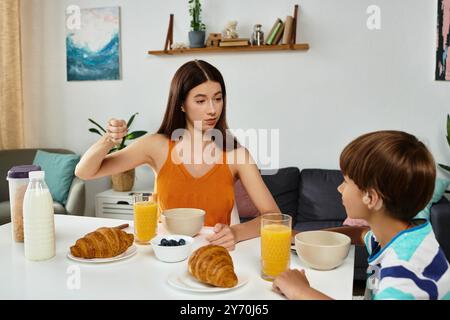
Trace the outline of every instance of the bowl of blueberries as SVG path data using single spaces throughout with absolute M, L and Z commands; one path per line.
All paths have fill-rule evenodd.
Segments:
M 194 240 L 192 237 L 184 235 L 160 235 L 155 237 L 151 240 L 151 244 L 154 251 L 156 257 L 160 260 L 164 262 L 179 262 L 185 260 L 190 254 L 192 249 L 192 245 Z

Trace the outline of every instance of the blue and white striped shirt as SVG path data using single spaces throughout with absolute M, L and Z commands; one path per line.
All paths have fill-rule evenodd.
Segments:
M 392 299 L 410 300 L 421 299 L 429 299 L 434 300 L 439 299 L 450 300 L 450 271 L 449 264 L 435 237 L 429 221 L 414 227 L 400 232 L 382 249 L 371 230 L 367 233 L 364 240 L 370 256 L 368 260 L 369 264 L 366 294 L 365 298 L 377 300 Z

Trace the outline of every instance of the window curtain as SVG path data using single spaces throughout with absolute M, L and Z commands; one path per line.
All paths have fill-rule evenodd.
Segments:
M 21 61 L 20 15 L 20 0 L 0 0 L 0 150 L 7 149 L 22 148 L 24 144 L 23 111 L 22 82 Z

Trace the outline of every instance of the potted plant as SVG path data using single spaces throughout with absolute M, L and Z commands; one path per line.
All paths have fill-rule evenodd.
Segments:
M 133 188 L 135 176 L 135 169 L 132 169 L 125 172 L 117 174 L 111 176 L 112 186 L 113 190 L 122 192 L 129 191 Z M 121 150 L 126 147 L 126 141 L 135 139 L 145 135 L 148 131 L 133 131 L 124 137 L 119 145 L 113 147 L 108 153 L 109 154 L 113 152 Z M 89 118 L 88 120 L 99 128 L 89 128 L 90 132 L 102 135 L 106 133 L 106 130 L 94 120 Z M 127 128 L 129 128 L 133 122 L 135 117 L 139 113 L 134 113 L 130 118 L 127 123 Z
M 447 135 L 446 137 L 448 145 L 450 146 L 450 115 L 447 115 Z M 450 172 L 450 166 L 442 164 L 439 164 L 440 167 L 445 170 L 449 172 Z
M 189 42 L 191 48 L 201 48 L 205 46 L 205 25 L 201 19 L 201 10 L 202 12 L 200 0 L 189 0 L 189 13 L 191 17 L 191 24 L 190 22 L 191 30 L 189 33 Z

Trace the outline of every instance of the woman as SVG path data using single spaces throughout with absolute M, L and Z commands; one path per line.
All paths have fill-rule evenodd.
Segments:
M 271 194 L 265 185 L 256 165 L 246 148 L 239 146 L 235 139 L 227 133 L 226 112 L 226 91 L 224 81 L 221 74 L 215 67 L 204 61 L 197 60 L 186 63 L 178 69 L 172 80 L 166 112 L 160 128 L 156 134 L 143 136 L 122 150 L 108 155 L 108 151 L 128 133 L 125 121 L 112 119 L 108 122 L 107 133 L 84 154 L 76 168 L 75 173 L 79 178 L 88 180 L 123 172 L 144 164 L 149 164 L 155 173 L 159 206 L 162 210 L 180 207 L 190 207 L 201 208 L 206 211 L 205 225 L 214 226 L 214 233 L 208 239 L 211 244 L 221 245 L 232 251 L 237 242 L 259 236 L 260 224 L 259 217 L 245 223 L 230 226 L 231 214 L 234 202 L 234 182 L 240 179 L 251 199 L 261 214 L 280 211 Z

